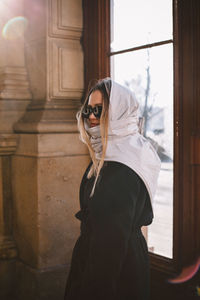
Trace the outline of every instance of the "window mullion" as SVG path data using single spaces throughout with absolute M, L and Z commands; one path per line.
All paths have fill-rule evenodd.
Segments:
M 157 46 L 164 45 L 169 43 L 173 43 L 173 40 L 172 39 L 168 40 L 152 43 L 150 44 L 147 44 L 131 48 L 121 50 L 112 52 L 111 51 L 109 55 L 112 56 L 112 55 L 121 54 L 129 52 L 133 52 L 134 51 L 143 49 L 148 48 L 156 47 Z

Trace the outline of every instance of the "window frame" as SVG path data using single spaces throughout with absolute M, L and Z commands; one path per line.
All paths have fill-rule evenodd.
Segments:
M 200 122 L 198 117 L 200 114 L 200 107 L 198 99 L 200 95 L 199 83 L 200 73 L 200 61 L 198 55 L 200 48 L 199 35 L 200 37 L 200 26 L 195 26 L 199 23 L 200 15 L 200 2 L 197 0 L 173 0 L 173 26 L 174 56 L 174 191 L 173 224 L 173 259 L 152 253 L 149 253 L 151 265 L 152 279 L 160 283 L 177 273 L 185 266 L 192 263 L 198 256 L 200 252 L 200 218 L 197 217 L 200 212 L 200 189 L 196 176 L 200 176 Z M 83 38 L 84 62 L 85 72 L 84 76 L 85 88 L 86 90 L 91 79 L 110 77 L 110 0 L 83 0 L 84 33 Z M 175 285 L 172 289 L 176 289 Z

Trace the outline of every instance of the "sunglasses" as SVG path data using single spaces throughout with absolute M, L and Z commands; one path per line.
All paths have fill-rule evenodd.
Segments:
M 83 109 L 82 114 L 83 118 L 87 118 L 87 120 L 92 112 L 96 118 L 99 119 L 100 119 L 102 111 L 102 107 L 103 106 L 99 105 L 93 107 L 90 105 L 86 105 Z

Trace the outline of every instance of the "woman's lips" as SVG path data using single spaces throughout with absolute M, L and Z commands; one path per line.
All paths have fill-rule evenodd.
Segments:
M 100 124 L 96 123 L 90 123 L 90 127 L 94 127 Z

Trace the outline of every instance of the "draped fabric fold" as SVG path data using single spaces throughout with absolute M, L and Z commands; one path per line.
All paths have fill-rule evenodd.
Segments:
M 128 89 L 112 80 L 109 108 L 109 117 L 108 140 L 105 158 L 105 161 L 114 161 L 122 163 L 134 170 L 141 178 L 144 182 L 148 191 L 152 203 L 155 194 L 161 163 L 156 151 L 149 140 L 148 140 L 138 132 L 138 111 L 139 105 L 133 93 Z M 97 159 L 100 159 L 102 154 L 102 147 L 100 131 L 100 126 L 90 128 L 85 120 L 85 127 L 91 138 L 91 143 Z

